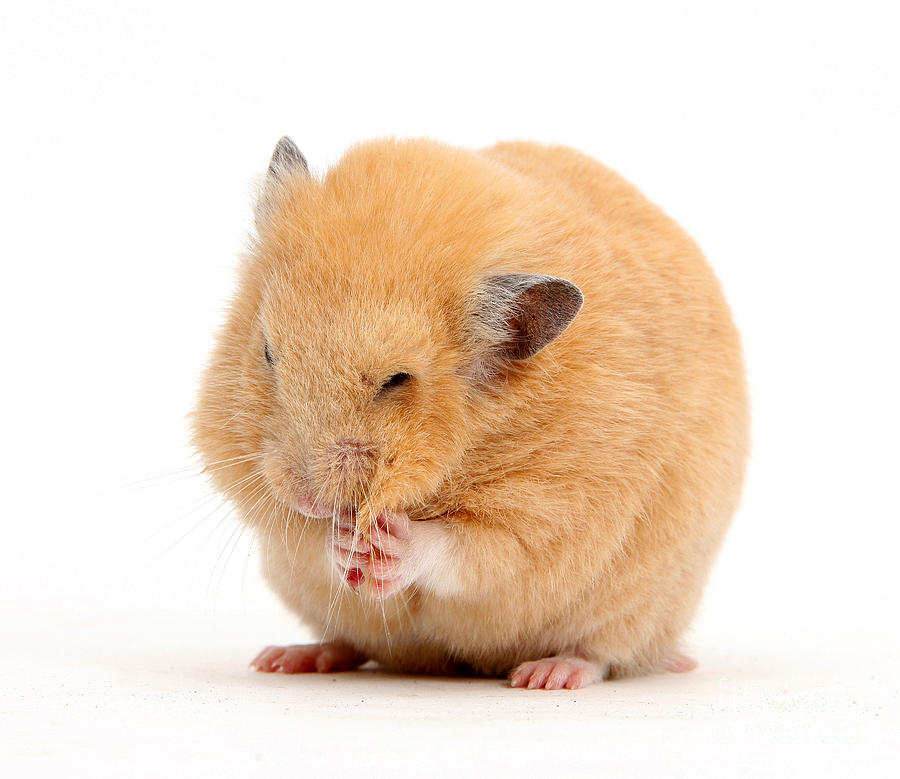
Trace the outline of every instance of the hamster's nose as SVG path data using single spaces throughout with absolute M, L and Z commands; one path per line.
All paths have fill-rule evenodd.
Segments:
M 338 470 L 343 471 L 363 472 L 371 470 L 374 466 L 377 455 L 377 448 L 374 444 L 351 439 L 344 439 L 336 442 L 334 450 L 334 464 Z

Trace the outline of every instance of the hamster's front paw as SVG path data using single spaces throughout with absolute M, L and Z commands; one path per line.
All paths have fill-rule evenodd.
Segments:
M 343 582 L 353 589 L 357 589 L 364 580 L 368 572 L 370 557 L 370 547 L 359 532 L 351 516 L 347 513 L 343 513 L 332 518 L 332 532 L 330 538 L 330 547 L 331 557 Z
M 370 531 L 370 581 L 375 594 L 381 597 L 385 597 L 408 586 L 415 580 L 418 570 L 416 563 L 416 556 L 412 554 L 412 542 L 411 523 L 406 512 L 390 511 L 380 514 Z
M 380 513 L 365 539 L 349 515 L 342 515 L 334 520 L 332 540 L 332 555 L 345 582 L 355 590 L 365 580 L 370 583 L 372 593 L 382 599 L 415 583 L 445 594 L 456 589 L 457 584 L 448 531 L 441 521 L 411 522 L 407 514 L 396 509 Z
M 416 574 L 415 558 L 410 554 L 411 538 L 409 517 L 402 511 L 386 511 L 379 515 L 371 528 L 367 538 L 363 537 L 349 514 L 342 514 L 334 519 L 332 539 L 332 556 L 345 582 L 353 589 L 357 589 L 364 579 L 369 582 L 375 595 L 385 597 L 411 584 Z

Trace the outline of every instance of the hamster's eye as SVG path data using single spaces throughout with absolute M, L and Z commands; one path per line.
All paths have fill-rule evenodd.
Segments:
M 381 386 L 380 391 L 384 391 L 405 384 L 413 377 L 408 373 L 402 372 L 398 372 L 387 379 Z
M 264 351 L 265 359 L 270 367 L 274 367 L 274 359 L 269 346 L 268 341 L 265 342 Z

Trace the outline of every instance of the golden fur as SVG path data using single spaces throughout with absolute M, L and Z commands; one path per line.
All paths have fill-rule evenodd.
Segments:
M 258 534 L 266 576 L 287 605 L 311 626 L 398 670 L 438 672 L 463 664 L 485 674 L 506 674 L 518 663 L 574 649 L 606 664 L 610 677 L 657 670 L 688 624 L 738 500 L 748 445 L 748 413 L 739 339 L 716 277 L 684 231 L 618 175 L 575 150 L 507 142 L 476 153 L 426 141 L 383 140 L 358 145 L 320 179 L 297 170 L 269 183 L 259 205 L 256 236 L 204 381 L 194 417 L 194 440 L 218 489 L 228 495 Z M 400 508 L 414 518 L 444 523 L 454 540 L 460 589 L 451 595 L 416 586 L 383 600 L 344 587 L 327 553 L 329 521 L 305 517 L 286 507 L 282 496 L 305 477 L 323 504 L 357 506 L 361 529 L 381 509 Z M 472 312 L 474 294 L 487 277 L 506 272 L 546 274 L 571 281 L 583 291 L 585 305 L 561 336 L 529 360 L 491 363 Z M 346 438 L 373 442 L 375 462 L 362 478 L 335 478 L 334 444 Z M 414 376 L 414 384 L 389 398 L 373 397 L 373 387 L 400 369 Z M 276 370 L 263 356 L 267 340 Z

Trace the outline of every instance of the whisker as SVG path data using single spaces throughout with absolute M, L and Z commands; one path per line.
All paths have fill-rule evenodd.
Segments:
M 227 467 L 263 457 L 263 453 L 252 453 L 207 463 L 198 463 L 175 468 L 144 476 L 137 479 L 118 484 L 111 485 L 99 494 L 106 494 L 127 489 L 142 489 L 148 486 L 160 486 L 195 477 Z
M 217 505 L 200 519 L 155 557 L 150 565 L 154 565 L 170 552 L 190 535 L 213 517 L 218 512 L 227 506 L 229 502 L 233 503 L 240 498 L 240 494 L 252 485 L 252 478 L 262 478 L 262 472 L 258 468 L 254 472 L 245 477 L 228 489 L 225 494 L 215 493 L 203 499 L 199 504 L 183 515 L 154 533 L 151 538 L 163 530 L 185 519 L 192 514 L 208 505 L 212 500 L 219 499 Z M 206 537 L 205 541 L 209 540 L 216 531 L 235 510 L 234 504 L 230 509 L 216 522 L 211 533 Z M 254 489 L 252 494 L 256 494 Z
M 239 522 L 235 525 L 218 555 L 210 574 L 207 586 L 205 597 L 208 601 L 214 575 L 223 554 L 237 534 L 237 539 L 236 544 L 247 525 Z M 217 591 L 221 589 L 222 580 L 227 563 L 231 556 L 230 552 L 222 567 L 217 585 Z M 233 553 L 234 546 L 230 546 Z
M 252 524 L 256 516 L 256 509 L 267 496 L 268 490 L 268 486 L 264 479 L 261 479 L 259 484 L 251 490 L 249 494 L 242 498 L 242 502 L 245 506 L 255 499 L 255 502 L 247 509 L 240 505 L 235 506 L 240 509 L 241 516 L 246 524 Z M 258 477 L 262 476 L 259 473 Z
M 167 554 L 209 519 L 218 511 L 228 504 L 223 501 L 218 505 L 167 547 L 152 561 L 153 566 L 157 563 Z M 221 524 L 221 520 L 216 526 L 217 527 Z
M 302 526 L 297 534 L 297 539 L 292 556 L 290 561 L 291 565 L 291 570 L 290 575 L 292 583 L 295 577 L 295 560 L 299 554 L 303 537 L 311 520 L 309 516 L 304 516 L 304 521 Z
M 219 493 L 213 492 L 207 495 L 204 495 L 188 503 L 181 507 L 183 509 L 192 506 L 189 510 L 157 529 L 143 539 L 145 543 L 150 541 L 161 533 L 187 518 L 197 511 L 200 510 L 214 500 L 222 498 Z
M 245 504 L 256 499 L 250 509 L 246 511 L 241 511 L 242 521 L 236 524 L 224 544 L 211 571 L 207 586 L 206 597 L 209 598 L 213 578 L 225 551 L 230 548 L 221 568 L 216 587 L 216 592 L 220 591 L 226 568 L 246 529 L 252 525 L 258 514 L 265 506 L 268 490 L 268 486 L 264 479 L 246 496 L 242 499 Z M 210 538 L 221 525 L 238 507 L 236 502 L 231 511 L 222 518 L 208 538 Z M 262 472 L 253 474 L 258 478 L 262 478 Z M 247 570 L 245 565 L 244 574 Z
M 337 602 L 340 598 L 340 592 L 349 569 L 342 566 L 333 564 L 328 567 L 331 574 L 329 582 L 329 602 L 322 634 L 323 642 L 328 640 L 328 632 L 335 613 Z M 340 509 L 339 499 L 344 494 L 340 490 L 332 503 L 332 511 L 331 518 L 332 532 L 329 544 L 328 555 L 333 553 L 331 546 L 338 533 L 338 513 Z M 340 574 L 339 579 L 335 588 L 335 571 Z

